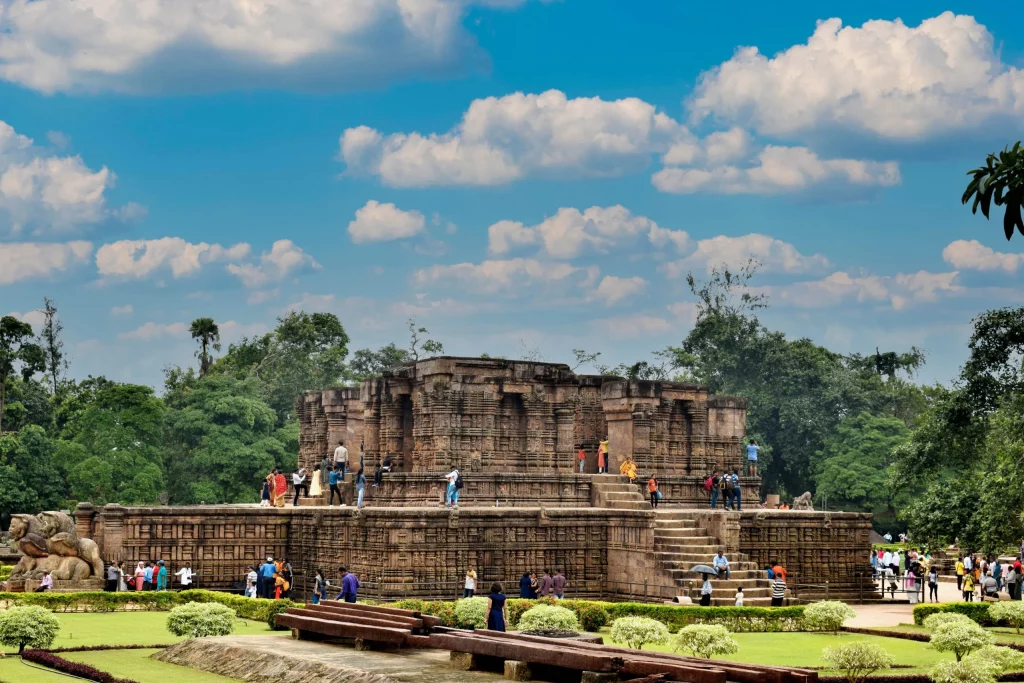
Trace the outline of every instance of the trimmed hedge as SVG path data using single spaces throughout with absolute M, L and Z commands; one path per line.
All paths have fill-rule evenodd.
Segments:
M 963 614 L 982 626 L 993 626 L 997 623 L 989 616 L 988 603 L 960 602 L 953 603 L 921 604 L 914 607 L 913 612 L 914 624 L 923 625 L 926 618 L 934 614 L 948 612 Z
M 57 612 L 109 612 L 133 609 L 149 611 L 168 611 L 173 607 L 193 602 L 216 602 L 234 609 L 238 617 L 266 622 L 274 615 L 302 604 L 287 600 L 271 600 L 259 598 L 248 598 L 227 593 L 198 589 L 177 592 L 163 591 L 93 592 L 63 593 L 44 592 L 40 593 L 0 593 L 0 607 L 5 608 L 17 605 L 35 605 Z
M 0 565 L 0 582 L 7 581 L 10 577 L 13 571 L 14 567 L 13 565 Z
M 134 680 L 117 678 L 110 674 L 88 665 L 68 660 L 43 650 L 26 650 L 21 655 L 22 659 L 59 672 L 98 683 L 138 683 Z
M 555 600 L 551 598 L 527 599 L 511 598 L 507 602 L 509 617 L 508 629 L 516 629 L 522 614 L 538 604 L 559 605 L 575 612 L 583 630 L 593 632 L 620 617 L 639 616 L 657 619 L 674 632 L 689 624 L 715 624 L 724 626 L 733 632 L 777 632 L 802 630 L 803 606 L 776 608 L 748 607 L 709 607 L 639 603 L 619 603 L 573 600 Z M 461 626 L 454 614 L 454 601 L 404 600 L 387 604 L 391 607 L 413 610 L 439 617 L 445 626 L 457 628 Z

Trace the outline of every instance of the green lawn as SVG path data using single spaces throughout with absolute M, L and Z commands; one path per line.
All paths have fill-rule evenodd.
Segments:
M 996 643 L 1015 644 L 1024 644 L 1024 632 L 1018 635 L 1014 629 L 1005 627 L 989 627 L 985 629 L 995 634 Z M 889 627 L 879 630 L 892 630 L 913 633 L 930 634 L 930 631 L 922 626 L 918 626 L 913 624 L 901 624 L 901 625 Z
M 733 633 L 733 637 L 739 645 L 739 652 L 720 658 L 730 661 L 771 665 L 799 667 L 822 667 L 825 663 L 820 659 L 823 648 L 844 643 L 865 641 L 879 644 L 895 658 L 897 664 L 910 666 L 914 669 L 898 669 L 899 674 L 923 673 L 938 661 L 955 658 L 951 653 L 942 653 L 929 649 L 927 643 L 893 638 L 848 633 L 837 636 L 818 633 Z M 625 646 L 612 641 L 608 629 L 602 633 L 607 644 Z M 648 646 L 644 648 L 671 652 L 671 646 Z
M 116 612 L 112 613 L 54 613 L 61 621 L 61 630 L 52 647 L 56 648 L 86 646 L 135 644 L 140 645 L 154 645 L 174 643 L 183 639 L 172 635 L 165 628 L 168 612 Z M 235 625 L 235 635 L 248 635 L 273 634 L 265 622 L 237 619 Z M 15 651 L 5 648 L 6 653 Z
M 188 668 L 156 661 L 149 658 L 156 650 L 119 650 L 83 653 L 67 653 L 60 655 L 67 659 L 84 663 L 122 678 L 127 678 L 143 683 L 167 683 L 174 680 L 187 681 L 191 683 L 230 683 L 234 680 Z M 0 680 L 4 683 L 67 683 L 73 678 L 23 665 L 17 657 L 8 657 L 0 660 Z

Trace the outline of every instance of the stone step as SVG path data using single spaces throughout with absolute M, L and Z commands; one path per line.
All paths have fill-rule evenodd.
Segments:
M 666 520 L 661 518 L 661 512 L 658 512 L 658 516 L 655 520 L 655 527 L 659 529 L 690 529 L 697 528 L 697 524 L 695 520 Z
M 690 573 L 696 576 L 698 575 L 690 571 L 694 563 L 684 562 L 667 561 L 658 560 L 667 572 L 677 572 L 681 571 Z M 734 569 L 729 576 L 734 579 L 750 579 L 767 580 L 764 573 L 751 569 Z
M 714 553 L 688 552 L 666 552 L 663 547 L 655 546 L 655 554 L 657 558 L 667 561 L 674 561 L 683 562 L 691 564 L 704 564 L 713 567 L 712 560 Z M 753 563 L 740 560 L 730 560 L 730 565 L 732 569 L 756 570 L 761 569 Z
M 637 486 L 626 483 L 608 483 L 600 482 L 594 485 L 601 492 L 618 492 L 635 493 L 639 494 L 639 490 Z
M 650 505 L 641 501 L 634 502 L 628 501 L 614 501 L 606 504 L 606 507 L 610 509 L 627 510 L 650 510 Z
M 672 529 L 655 527 L 655 538 L 656 542 L 661 540 L 676 539 L 703 539 L 710 538 L 702 530 L 694 528 L 674 528 Z
M 650 504 L 635 492 L 601 492 L 601 497 L 608 501 L 635 501 L 644 502 Z
M 707 559 L 708 565 L 721 546 L 713 542 L 713 538 L 706 541 L 682 544 L 674 544 L 662 543 L 656 544 L 656 551 L 668 553 L 682 553 L 690 555 L 698 554 Z

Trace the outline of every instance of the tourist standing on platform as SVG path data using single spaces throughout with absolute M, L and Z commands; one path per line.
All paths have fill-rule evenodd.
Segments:
M 320 601 L 326 598 L 326 586 L 322 570 L 317 568 L 315 572 L 313 593 L 312 594 L 312 604 L 316 605 L 320 603 Z
M 776 574 L 775 578 L 772 585 L 771 607 L 782 607 L 785 595 L 786 587 L 786 583 L 784 575 Z
M 1015 566 L 1011 564 L 1008 567 L 1004 581 L 1007 592 L 1011 600 L 1016 599 L 1016 592 L 1019 579 Z
M 320 482 L 322 489 L 326 490 L 328 483 L 328 473 L 332 468 L 330 455 L 325 454 L 320 463 Z
M 444 476 L 447 482 L 446 497 L 446 503 L 447 507 L 457 507 L 460 490 L 463 486 L 462 478 L 457 468 Z
M 270 506 L 271 502 L 271 497 L 270 493 L 271 489 L 272 474 L 268 474 L 263 483 L 261 497 L 260 506 L 265 507 Z
M 150 591 L 154 589 L 154 567 L 151 562 L 147 562 L 146 565 L 144 575 L 144 590 Z
M 323 492 L 321 472 L 321 466 L 318 464 L 315 468 L 310 480 L 310 485 L 309 496 L 315 499 L 321 498 Z
M 330 499 L 329 506 L 334 506 L 334 497 L 336 493 L 339 500 L 339 504 L 345 504 L 339 487 L 340 475 L 338 470 L 332 469 L 329 474 Z
M 648 491 L 652 508 L 657 508 L 660 496 L 659 487 L 659 483 L 655 474 L 652 474 L 647 483 Z
M 583 473 L 584 471 L 586 454 L 584 449 L 580 448 L 577 455 L 578 461 L 579 473 Z
M 713 589 L 711 583 L 709 574 L 703 574 L 703 582 L 701 590 L 700 605 L 703 606 L 711 606 L 711 601 Z
M 273 471 L 274 473 L 274 494 L 273 507 L 284 507 L 285 503 L 285 499 L 287 492 L 287 481 L 285 477 L 281 472 L 279 468 L 275 467 Z
M 273 597 L 275 586 L 274 576 L 276 572 L 276 567 L 272 557 L 268 557 L 266 562 L 262 566 L 260 571 L 263 581 L 261 597 L 268 599 Z
M 965 602 L 973 602 L 975 585 L 973 574 L 967 573 L 964 578 L 962 594 Z
M 553 590 L 555 599 L 560 600 L 564 599 L 564 595 L 567 582 L 561 571 L 556 569 L 553 579 Z
M 598 454 L 598 473 L 607 473 L 608 469 L 607 465 L 608 461 L 608 440 L 599 441 Z
M 553 597 L 553 589 L 554 585 L 550 570 L 545 569 L 540 581 L 540 588 L 539 593 L 540 597 Z
M 282 597 L 290 598 L 290 591 L 294 581 L 294 574 L 292 566 L 288 560 L 282 560 L 282 566 L 281 573 L 287 584 L 282 593 Z
M 129 589 L 125 578 L 124 565 L 124 561 L 117 562 L 118 572 L 118 592 L 125 592 Z
M 141 560 L 137 565 L 134 575 L 134 580 L 135 584 L 134 587 L 136 591 L 140 591 L 144 589 L 144 583 L 145 569 L 144 564 Z
M 463 598 L 470 598 L 474 596 L 477 577 L 477 574 L 473 568 L 469 568 L 466 572 L 464 580 L 464 587 Z
M 742 511 L 742 505 L 741 488 L 738 470 L 736 468 L 731 476 L 732 490 L 729 503 L 729 508 L 733 509 L 733 502 L 737 511 Z
M 306 497 L 310 496 L 305 468 L 300 468 L 298 471 L 293 473 L 292 478 L 294 491 L 293 507 L 298 506 L 300 492 L 304 492 Z
M 109 592 L 116 592 L 117 588 L 118 574 L 117 564 L 111 563 L 107 568 L 105 590 Z
M 339 445 L 334 452 L 334 469 L 340 471 L 342 480 L 343 482 L 348 462 L 348 450 L 344 445 L 344 441 L 339 441 Z
M 743 590 L 742 586 L 738 586 L 734 601 L 734 606 L 739 607 L 743 607 L 743 598 L 744 600 Z
M 532 594 L 532 579 L 530 571 L 526 571 L 519 580 L 520 594 L 520 599 L 529 599 L 536 596 Z
M 508 619 L 506 604 L 506 597 L 503 593 L 503 589 L 500 583 L 494 582 L 490 588 L 490 593 L 488 597 L 487 612 L 487 628 L 488 630 L 505 632 Z
M 385 455 L 383 462 L 380 462 L 374 476 L 374 482 L 373 487 L 378 487 L 382 485 L 383 474 L 391 472 L 393 465 L 393 460 L 390 453 Z
M 928 570 L 927 578 L 929 593 L 929 600 L 933 599 L 937 604 L 938 600 L 938 573 L 936 568 L 933 566 Z
M 158 560 L 158 568 L 156 572 L 156 591 L 166 591 L 168 586 L 168 571 L 163 560 Z
M 744 475 L 756 477 L 757 475 L 757 465 L 759 448 L 756 441 L 751 439 L 746 447 L 747 457 L 745 463 L 745 468 Z
M 364 504 L 364 498 L 366 483 L 366 479 L 363 468 L 360 468 L 355 475 L 355 486 L 357 493 L 357 508 L 363 508 Z
M 244 595 L 249 598 L 255 598 L 257 595 L 257 588 L 260 580 L 259 575 L 252 564 L 247 566 L 248 571 L 246 575 L 246 583 Z
M 186 563 L 184 567 L 180 568 L 175 574 L 179 577 L 179 582 L 183 590 L 187 590 L 190 586 L 192 582 L 193 572 L 190 563 Z
M 341 567 L 340 572 L 342 575 L 342 587 L 337 599 L 349 603 L 355 603 L 357 600 L 357 594 L 359 586 L 359 582 L 355 575 L 349 572 L 346 567 Z
M 717 502 L 719 497 L 719 480 L 718 471 L 716 468 L 712 473 L 705 481 L 705 490 L 710 493 L 710 508 L 714 510 L 717 506 Z

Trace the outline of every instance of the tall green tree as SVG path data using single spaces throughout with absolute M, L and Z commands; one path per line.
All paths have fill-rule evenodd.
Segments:
M 44 369 L 45 361 L 43 349 L 35 343 L 32 326 L 12 316 L 4 316 L 0 321 L 0 434 L 3 430 L 3 421 L 8 382 L 17 372 L 26 383 L 32 376 Z
M 44 297 L 44 322 L 39 337 L 39 341 L 44 353 L 45 361 L 45 369 L 53 396 L 57 394 L 66 376 L 69 365 L 63 349 L 64 345 L 61 335 L 63 331 L 63 325 L 59 318 L 56 303 L 51 299 Z
M 190 327 L 191 338 L 199 340 L 200 347 L 195 356 L 200 360 L 199 375 L 205 377 L 213 362 L 210 349 L 221 350 L 219 327 L 212 318 L 203 317 L 193 320 Z
M 278 428 L 276 412 L 263 401 L 261 384 L 254 376 L 242 379 L 216 373 L 200 378 L 185 373 L 169 379 L 165 400 L 168 407 L 166 444 L 170 503 L 177 504 L 256 502 L 259 498 L 262 480 L 275 465 L 292 471 L 296 466 L 296 454 L 286 452 L 286 442 L 292 435 Z
M 976 214 L 979 206 L 986 219 L 990 218 L 990 210 L 992 205 L 1005 207 L 1003 222 L 1004 234 L 1007 240 L 1011 239 L 1015 228 L 1024 235 L 1024 219 L 1021 214 L 1024 203 L 1024 148 L 1019 140 L 1012 148 L 1008 147 L 997 154 L 989 154 L 984 165 L 967 173 L 972 177 L 962 197 L 963 205 L 973 200 L 971 212 Z
M 380 376 L 385 370 L 409 361 L 409 351 L 397 347 L 393 342 L 375 351 L 371 349 L 360 349 L 354 352 L 348 367 L 348 373 L 349 379 L 355 382 L 361 382 L 371 377 Z
M 60 509 L 65 498 L 63 463 L 56 457 L 56 445 L 40 426 L 30 425 L 16 433 L 0 434 L 0 523 L 6 528 L 10 520 L 10 515 L 17 513 L 37 513 L 44 510 Z
M 166 490 L 164 425 L 166 412 L 163 402 L 148 386 L 109 383 L 96 390 L 90 402 L 68 422 L 63 433 L 69 439 L 60 443 L 61 460 L 66 463 L 70 497 L 74 500 L 88 500 L 94 503 L 151 504 L 162 502 L 162 493 Z

